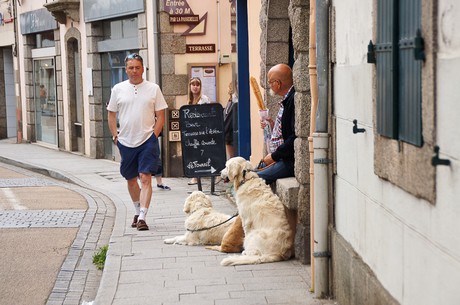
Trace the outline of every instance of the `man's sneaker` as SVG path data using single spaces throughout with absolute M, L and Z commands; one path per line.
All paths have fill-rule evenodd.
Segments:
M 149 228 L 145 221 L 143 220 L 138 220 L 137 225 L 137 230 L 141 231 L 145 230 L 149 230 Z
M 157 187 L 162 189 L 165 190 L 171 190 L 171 188 L 170 187 L 163 184 L 157 184 Z
M 131 225 L 131 227 L 135 228 L 137 227 L 138 219 L 139 215 L 135 215 L 133 221 Z

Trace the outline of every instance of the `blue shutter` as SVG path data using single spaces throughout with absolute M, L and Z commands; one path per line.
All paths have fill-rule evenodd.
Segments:
M 397 74 L 393 72 L 397 66 L 397 54 L 394 42 L 395 32 L 397 28 L 397 18 L 395 18 L 395 0 L 378 0 L 377 15 L 377 39 L 375 48 L 376 60 L 377 84 L 377 132 L 382 135 L 393 138 L 397 138 L 398 123 L 397 119 L 397 92 L 395 86 Z
M 422 146 L 421 123 L 421 75 L 422 61 L 415 58 L 415 51 L 417 31 L 421 28 L 421 0 L 403 0 L 399 2 L 399 40 L 398 44 L 399 62 L 399 82 L 398 86 L 399 98 L 399 139 L 403 141 L 411 143 L 418 146 Z

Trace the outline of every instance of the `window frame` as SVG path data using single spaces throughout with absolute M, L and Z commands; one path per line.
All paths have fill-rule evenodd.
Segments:
M 436 169 L 431 164 L 431 159 L 436 141 L 435 110 L 436 95 L 435 88 L 436 79 L 435 66 L 436 55 L 435 51 L 436 32 L 435 27 L 437 23 L 436 10 L 436 3 L 429 2 L 421 5 L 421 33 L 424 39 L 425 59 L 421 67 L 421 134 L 423 141 L 420 146 L 413 145 L 398 138 L 387 137 L 377 132 L 378 105 L 377 100 L 378 91 L 377 86 L 377 69 L 374 70 L 373 77 L 374 131 L 374 171 L 377 176 L 392 183 L 418 198 L 424 199 L 433 204 L 436 200 Z M 377 13 L 374 17 L 374 40 L 377 35 Z M 374 10 L 377 12 L 379 0 L 374 0 Z

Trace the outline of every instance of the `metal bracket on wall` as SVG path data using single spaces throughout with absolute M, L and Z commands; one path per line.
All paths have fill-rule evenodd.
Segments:
M 367 63 L 371 63 L 375 64 L 376 62 L 376 47 L 373 43 L 371 39 L 368 45 L 367 59 Z
M 358 122 L 355 118 L 353 121 L 354 126 L 353 127 L 353 132 L 354 134 L 359 133 L 364 133 L 365 131 L 365 129 L 363 128 L 358 128 L 357 124 Z
M 316 158 L 318 159 L 314 159 L 313 162 L 315 164 L 329 164 L 333 162 L 331 159 L 323 158 Z
M 434 148 L 434 153 L 431 162 L 432 166 L 445 165 L 450 167 L 451 161 L 447 159 L 440 159 L 439 156 L 440 147 L 436 145 Z
M 331 252 L 329 251 L 325 251 L 321 252 L 313 252 L 313 257 L 317 258 L 324 257 L 331 257 Z

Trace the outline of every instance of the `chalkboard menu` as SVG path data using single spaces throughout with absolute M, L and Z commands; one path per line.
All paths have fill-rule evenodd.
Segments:
M 180 108 L 181 142 L 182 147 L 184 171 L 185 176 L 190 177 L 207 177 L 220 175 L 220 171 L 225 168 L 226 156 L 225 147 L 224 126 L 223 107 L 218 103 L 210 103 L 212 104 L 192 105 L 185 105 Z

